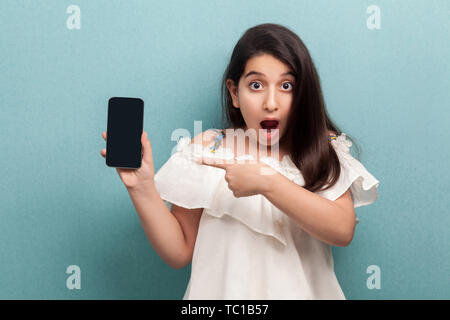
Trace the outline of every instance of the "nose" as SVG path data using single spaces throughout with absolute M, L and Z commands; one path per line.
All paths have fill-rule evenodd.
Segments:
M 276 100 L 276 89 L 272 88 L 268 90 L 264 104 L 264 110 L 270 111 L 274 111 L 278 109 L 278 105 Z

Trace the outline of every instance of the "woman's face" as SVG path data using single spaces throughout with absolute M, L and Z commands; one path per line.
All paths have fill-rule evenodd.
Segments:
M 293 72 L 288 65 L 269 54 L 265 54 L 253 57 L 247 61 L 244 72 L 239 81 L 237 89 L 231 79 L 227 79 L 226 85 L 231 95 L 234 108 L 239 108 L 246 124 L 245 131 L 249 130 L 250 135 L 256 141 L 268 147 L 272 146 L 277 143 L 286 130 L 287 120 L 293 98 L 293 91 L 295 80 Z M 269 127 L 278 123 L 277 128 L 268 135 L 266 133 Z M 274 119 L 278 122 L 261 122 L 266 119 Z

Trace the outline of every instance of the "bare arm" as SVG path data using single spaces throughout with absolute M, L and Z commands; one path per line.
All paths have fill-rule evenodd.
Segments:
M 267 177 L 270 179 L 269 188 L 263 195 L 278 208 L 285 213 L 299 225 L 303 229 L 314 237 L 333 246 L 348 246 L 352 240 L 355 227 L 355 221 L 356 217 L 349 189 L 344 194 L 334 201 L 322 197 L 299 186 L 280 174 L 278 173 Z
M 185 262 L 188 258 L 189 253 L 187 243 L 181 226 L 177 219 L 169 210 L 159 195 L 154 185 L 144 189 L 127 189 L 138 215 L 145 233 L 150 243 L 157 253 L 167 264 L 173 268 L 178 269 L 185 266 Z
M 173 204 L 171 211 L 181 225 L 186 243 L 187 251 L 186 260 L 183 262 L 182 267 L 186 266 L 192 261 L 193 253 L 197 237 L 200 220 L 203 212 L 203 208 L 188 209 L 183 207 L 178 206 Z
M 176 269 L 182 268 L 191 262 L 200 219 L 204 208 L 187 209 L 172 203 L 172 209 L 169 211 L 156 189 L 153 182 L 146 187 L 134 188 L 127 188 L 130 196 L 135 207 L 146 235 L 152 246 L 160 257 L 170 266 Z M 213 138 L 210 131 L 202 137 L 203 132 L 190 141 L 208 146 Z

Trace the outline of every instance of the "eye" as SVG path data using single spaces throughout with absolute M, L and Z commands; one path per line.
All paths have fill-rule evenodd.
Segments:
M 258 82 L 254 81 L 250 83 L 250 87 L 253 89 L 257 89 L 262 85 Z M 257 88 L 251 86 L 254 84 L 258 85 L 258 87 L 255 87 Z
M 261 85 L 259 82 L 255 81 L 254 81 L 250 83 L 250 87 L 253 89 L 258 89 L 262 86 Z M 285 88 L 287 87 L 285 86 L 289 84 L 292 88 L 293 86 L 294 85 L 290 82 L 286 82 L 282 84 L 282 86 L 284 89 L 289 89 L 289 85 L 288 88 Z M 253 86 L 251 85 L 255 84 L 258 86 Z
M 293 89 L 293 84 L 290 82 L 286 82 L 282 84 L 283 88 L 285 89 L 289 89 L 287 88 L 286 87 L 285 85 L 290 84 Z

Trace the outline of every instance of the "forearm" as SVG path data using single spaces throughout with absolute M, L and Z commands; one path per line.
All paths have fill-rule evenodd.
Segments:
M 152 246 L 159 256 L 170 266 L 177 269 L 185 265 L 185 261 L 188 250 L 183 231 L 178 221 L 175 217 L 169 210 L 159 195 L 154 185 L 144 189 L 127 189 L 137 212 L 145 233 Z
M 279 209 L 291 218 L 295 223 L 312 236 L 324 242 L 334 246 L 344 246 L 348 243 L 349 233 L 349 219 L 341 207 L 332 201 L 307 190 L 291 181 L 283 175 L 276 173 L 277 174 L 267 176 L 269 188 L 262 192 L 264 196 Z

